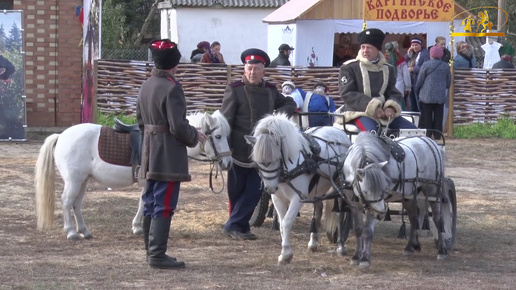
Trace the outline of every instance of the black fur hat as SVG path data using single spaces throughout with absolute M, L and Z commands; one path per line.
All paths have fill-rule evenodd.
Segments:
M 385 34 L 380 29 L 373 28 L 364 30 L 358 34 L 358 41 L 360 45 L 365 44 L 369 44 L 375 46 L 380 52 L 382 49 L 382 45 L 385 38 Z
M 168 39 L 162 39 L 160 40 L 154 40 L 150 43 L 149 48 L 152 54 L 152 58 L 156 68 L 166 70 L 173 68 L 178 65 L 181 55 L 177 47 L 177 44 L 173 42 Z

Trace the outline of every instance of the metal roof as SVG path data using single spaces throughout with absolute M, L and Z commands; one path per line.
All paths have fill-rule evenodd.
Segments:
M 167 2 L 174 6 L 178 6 L 203 7 L 207 7 L 215 5 L 221 5 L 224 7 L 228 7 L 247 8 L 251 7 L 256 8 L 277 8 L 288 2 L 288 0 L 167 0 L 163 2 Z

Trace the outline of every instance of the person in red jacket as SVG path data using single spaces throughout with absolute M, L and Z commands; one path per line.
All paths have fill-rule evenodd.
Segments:
M 218 41 L 214 41 L 211 45 L 208 51 L 204 53 L 200 61 L 200 63 L 219 63 L 224 64 L 225 62 L 222 54 L 220 53 L 221 47 L 220 43 Z

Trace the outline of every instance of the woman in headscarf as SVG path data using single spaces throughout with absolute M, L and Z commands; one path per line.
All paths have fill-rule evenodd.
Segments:
M 457 54 L 454 58 L 453 67 L 456 68 L 476 68 L 476 60 L 474 55 L 473 54 L 473 50 L 469 44 L 467 42 L 463 41 L 458 41 L 456 45 L 457 50 Z
M 410 73 L 406 62 L 404 57 L 399 51 L 397 42 L 393 41 L 385 44 L 386 51 L 385 58 L 387 59 L 388 63 L 396 67 L 396 83 L 395 87 L 403 94 L 402 105 L 402 109 L 405 110 L 406 106 L 408 100 L 407 99 L 410 93 L 412 85 L 411 84 Z
M 205 53 L 204 54 L 200 62 L 203 63 L 220 63 L 224 64 L 225 62 L 223 58 L 223 56 L 220 52 L 221 45 L 218 41 L 214 41 L 211 45 L 209 50 Z

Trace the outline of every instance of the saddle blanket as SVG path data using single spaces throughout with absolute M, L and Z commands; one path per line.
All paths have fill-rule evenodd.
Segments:
M 115 132 L 112 128 L 103 126 L 101 129 L 98 145 L 98 149 L 100 157 L 103 161 L 111 164 L 123 166 L 131 166 L 131 158 L 130 133 L 121 133 Z

